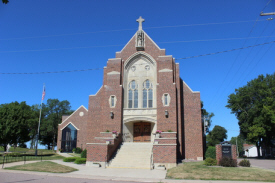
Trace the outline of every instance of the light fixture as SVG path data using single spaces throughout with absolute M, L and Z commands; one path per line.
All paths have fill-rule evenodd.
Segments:
M 110 116 L 113 120 L 114 117 L 114 114 L 111 110 L 110 115 Z
M 165 110 L 165 115 L 167 119 L 169 115 L 169 114 L 167 110 Z

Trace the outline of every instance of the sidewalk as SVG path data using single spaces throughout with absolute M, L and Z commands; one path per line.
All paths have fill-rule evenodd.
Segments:
M 50 160 L 53 162 L 75 168 L 79 170 L 74 172 L 68 173 L 54 173 L 38 172 L 22 171 L 10 170 L 0 169 L 0 172 L 18 173 L 29 174 L 39 175 L 54 176 L 62 177 L 81 178 L 101 180 L 127 181 L 142 182 L 151 182 L 174 183 L 192 183 L 190 182 L 199 183 L 239 183 L 254 183 L 251 181 L 224 181 L 202 180 L 179 180 L 165 179 L 166 171 L 162 170 L 157 170 L 135 169 L 130 169 L 108 168 L 107 169 L 103 168 L 87 167 L 84 165 L 79 165 L 72 163 L 64 162 L 61 160 Z M 17 162 L 5 164 L 5 167 L 9 167 L 19 165 L 23 165 L 25 162 Z M 36 161 L 27 161 L 26 164 L 29 163 L 38 162 Z M 260 182 L 254 182 L 257 183 L 262 183 Z

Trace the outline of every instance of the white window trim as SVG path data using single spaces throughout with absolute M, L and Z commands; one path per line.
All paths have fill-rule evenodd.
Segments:
M 109 98 L 109 104 L 110 108 L 115 108 L 116 107 L 117 99 L 115 95 L 111 95 Z M 114 106 L 112 106 L 112 97 L 114 97 Z
M 164 93 L 162 97 L 162 100 L 163 106 L 170 106 L 171 98 L 169 94 L 170 93 Z M 165 96 L 167 96 L 167 105 L 165 105 Z

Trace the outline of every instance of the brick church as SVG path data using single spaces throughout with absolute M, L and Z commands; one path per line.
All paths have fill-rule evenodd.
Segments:
M 165 50 L 160 48 L 142 29 L 142 23 L 145 21 L 141 17 L 136 21 L 140 24 L 138 30 L 120 52 L 116 52 L 116 56 L 107 61 L 107 65 L 104 69 L 103 82 L 102 86 L 95 95 L 89 95 L 89 104 L 87 109 L 83 106 L 79 107 L 74 113 L 69 116 L 63 116 L 61 125 L 59 123 L 57 149 L 66 152 L 71 152 L 73 148 L 79 147 L 83 149 L 87 149 L 87 166 L 99 165 L 111 168 L 143 168 L 164 167 L 169 168 L 177 165 L 177 160 L 182 159 L 203 160 L 203 134 L 201 118 L 201 110 L 200 93 L 192 91 L 190 87 L 180 78 L 179 66 L 171 55 L 166 55 Z

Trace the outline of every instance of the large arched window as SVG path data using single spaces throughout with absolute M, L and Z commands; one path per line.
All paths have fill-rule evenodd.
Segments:
M 143 108 L 152 108 L 153 106 L 153 85 L 149 80 L 145 80 L 147 81 L 144 81 L 143 86 Z
M 62 131 L 62 135 L 61 148 L 64 152 L 72 152 L 72 149 L 75 148 L 76 148 L 77 136 L 77 131 L 75 127 L 71 124 L 69 124 L 69 125 L 65 127 Z
M 138 108 L 138 86 L 135 80 L 133 80 L 129 83 L 128 90 L 128 108 Z

